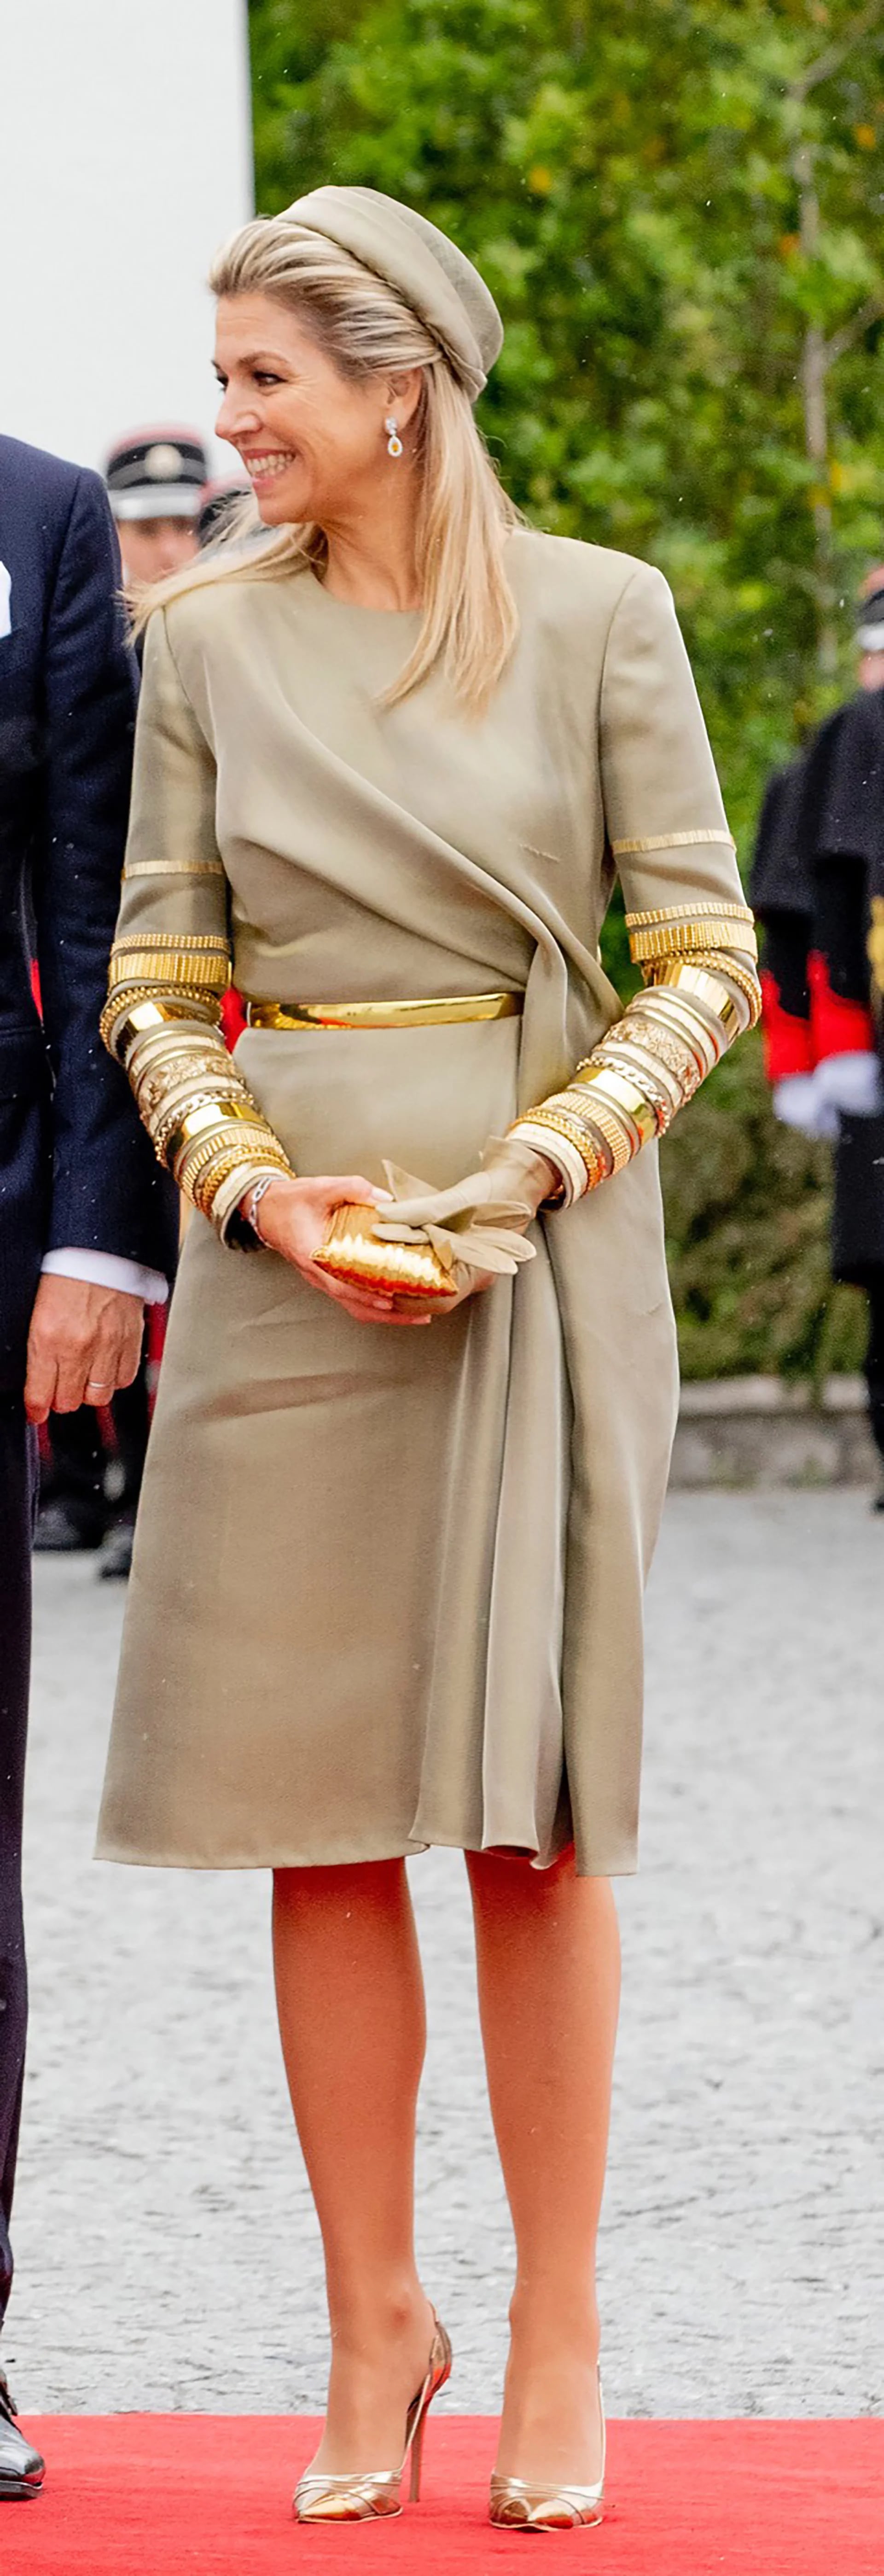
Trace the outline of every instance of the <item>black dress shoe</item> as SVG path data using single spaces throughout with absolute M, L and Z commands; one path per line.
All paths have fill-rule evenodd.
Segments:
M 63 1501 L 48 1501 L 39 1512 L 34 1543 L 37 1552 L 69 1552 L 94 1550 L 100 1546 L 103 1534 L 104 1522 L 82 1522 Z
M 44 2463 L 42 2457 L 27 2441 L 15 2421 L 16 2412 L 4 2370 L 0 2369 L 0 2501 L 27 2499 L 40 2493 L 44 2476 Z

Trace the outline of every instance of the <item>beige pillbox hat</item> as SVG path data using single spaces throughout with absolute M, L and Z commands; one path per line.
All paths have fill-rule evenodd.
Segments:
M 366 187 L 326 185 L 294 201 L 277 220 L 293 222 L 317 232 L 346 251 L 395 289 L 426 324 L 445 352 L 455 374 L 475 402 L 503 343 L 503 326 L 494 300 L 476 268 L 452 241 L 424 216 L 380 191 Z

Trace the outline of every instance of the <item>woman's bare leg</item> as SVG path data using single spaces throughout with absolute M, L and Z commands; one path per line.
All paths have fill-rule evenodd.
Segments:
M 413 2216 L 415 2110 L 425 2043 L 424 1997 L 417 1941 L 404 1863 L 394 1862 L 281 1871 L 275 1874 L 273 1913 L 274 1962 L 280 2030 L 291 2099 L 323 2238 L 332 2344 L 328 2413 L 317 2461 L 330 2472 L 393 2468 L 402 2454 L 406 2410 L 425 2373 L 433 2331 L 431 2310 L 419 2282 L 414 2257 Z
M 601 2455 L 597 2393 L 598 2321 L 595 2285 L 595 2249 L 607 2150 L 611 2081 L 619 1998 L 619 1934 L 609 1881 L 575 1878 L 572 1854 L 544 1873 L 523 1859 L 469 1854 L 468 1861 L 475 1919 L 480 2010 L 492 2115 L 516 2237 L 517 2268 L 498 2466 L 503 2475 L 589 2485 L 600 2475 Z

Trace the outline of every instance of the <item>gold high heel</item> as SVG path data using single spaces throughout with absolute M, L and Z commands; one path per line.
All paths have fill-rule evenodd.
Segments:
M 301 2522 L 344 2522 L 397 2515 L 401 2512 L 401 2479 L 410 2455 L 410 2502 L 419 2502 L 425 2423 L 430 2404 L 451 2375 L 452 2351 L 449 2336 L 434 2313 L 434 2333 L 427 2370 L 421 2387 L 407 2410 L 404 2453 L 399 2468 L 384 2472 L 351 2474 L 309 2470 L 299 2480 L 293 2500 L 293 2516 Z
M 606 2430 L 601 2377 L 599 2372 L 598 2383 L 602 2438 L 602 2466 L 600 2480 L 593 2486 L 570 2486 L 557 2489 L 550 2483 L 526 2482 L 494 2473 L 491 2480 L 489 2513 L 491 2522 L 497 2526 L 528 2531 L 565 2529 L 598 2524 L 603 2520 L 603 2497 L 605 2470 Z

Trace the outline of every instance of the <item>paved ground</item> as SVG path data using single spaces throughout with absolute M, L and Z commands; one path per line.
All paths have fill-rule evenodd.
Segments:
M 884 1946 L 884 1527 L 856 1492 L 673 1496 L 651 1590 L 649 1716 L 642 1876 L 621 1886 L 626 1994 L 603 2258 L 607 2385 L 613 2410 L 638 2414 L 859 2413 L 884 2403 L 880 2324 L 884 2215 L 881 2173 Z M 269 1998 L 266 1882 L 98 1868 L 90 1858 L 122 1603 L 87 1564 L 43 1563 L 39 1575 L 28 1877 L 33 1993 L 32 2045 L 17 2220 L 19 2279 L 7 2340 L 29 2408 L 315 2409 L 321 2403 L 325 2354 L 316 2235 L 288 2119 Z M 486 2412 L 497 2405 L 510 2252 L 482 2089 L 461 1862 L 440 1852 L 414 1864 L 428 1975 L 433 2040 L 423 2099 L 421 2206 L 427 2279 L 453 2329 L 458 2362 L 450 2403 Z

